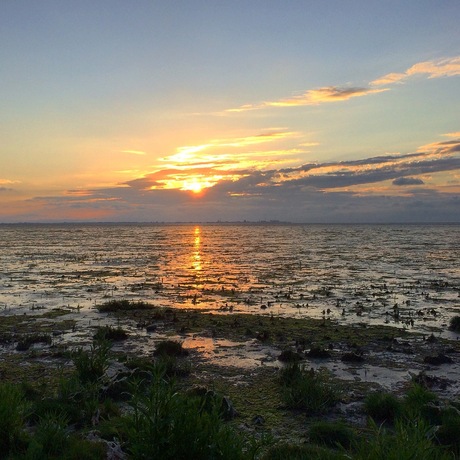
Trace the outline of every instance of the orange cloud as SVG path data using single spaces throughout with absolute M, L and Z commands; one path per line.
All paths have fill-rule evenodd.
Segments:
M 181 146 L 171 155 L 161 158 L 161 163 L 156 165 L 157 169 L 134 180 L 123 183 L 139 190 L 173 189 L 188 190 L 198 192 L 211 187 L 222 181 L 233 182 L 245 177 L 249 171 L 258 171 L 275 168 L 291 166 L 298 163 L 300 154 L 306 153 L 308 148 L 319 144 L 312 142 L 307 142 L 304 136 L 299 133 L 278 128 L 273 128 L 259 134 L 232 138 L 213 139 L 203 144 Z M 265 144 L 272 144 L 268 149 Z
M 374 89 L 358 87 L 345 87 L 329 86 L 312 90 L 308 90 L 303 94 L 289 98 L 278 100 L 280 101 L 270 101 L 255 105 L 244 105 L 236 109 L 230 109 L 226 112 L 240 112 L 248 110 L 259 109 L 270 107 L 292 107 L 317 105 L 328 102 L 332 102 L 345 101 L 355 97 L 360 97 L 385 91 L 388 89 Z
M 133 150 L 124 150 L 120 151 L 123 153 L 127 153 L 137 155 L 143 155 L 147 154 L 143 151 Z
M 386 85 L 396 83 L 405 80 L 410 77 L 417 75 L 427 75 L 428 79 L 443 77 L 448 77 L 460 75 L 460 57 L 454 57 L 433 61 L 426 61 L 415 64 L 402 73 L 390 73 L 379 78 L 371 82 L 371 85 L 376 86 Z
M 326 102 L 346 101 L 354 97 L 359 97 L 382 92 L 387 90 L 385 89 L 380 89 L 356 88 L 357 87 L 349 88 L 341 88 L 333 86 L 325 87 L 308 91 L 302 95 L 274 102 L 266 102 L 264 106 L 285 107 L 293 106 L 316 105 Z

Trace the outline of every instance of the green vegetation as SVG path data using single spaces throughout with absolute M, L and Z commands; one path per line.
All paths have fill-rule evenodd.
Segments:
M 393 423 L 398 416 L 402 413 L 402 402 L 394 395 L 390 393 L 380 392 L 376 392 L 368 395 L 364 404 L 365 411 L 370 417 L 378 422 L 386 422 Z
M 358 460 L 365 460 L 369 459 L 382 460 L 408 460 L 412 459 L 423 460 L 443 460 L 454 459 L 453 453 L 437 447 L 434 441 L 433 432 L 433 428 L 423 420 L 419 419 L 409 419 L 401 418 L 396 421 L 394 430 L 387 430 L 377 426 L 375 423 L 371 423 L 367 437 L 357 445 L 352 458 Z
M 122 300 L 111 300 L 104 303 L 100 305 L 97 305 L 97 309 L 101 312 L 118 312 L 122 311 L 145 310 L 149 310 L 155 307 L 147 302 L 139 301 L 132 301 L 124 299 Z
M 123 452 L 128 459 L 173 458 L 265 460 L 290 459 L 428 459 L 440 460 L 460 458 L 460 401 L 442 401 L 429 389 L 429 376 L 418 376 L 406 390 L 397 396 L 389 392 L 375 392 L 367 382 L 353 382 L 351 392 L 340 391 L 341 385 L 325 371 L 314 371 L 297 362 L 286 364 L 279 370 L 272 366 L 260 366 L 243 375 L 241 369 L 216 365 L 194 357 L 194 350 L 186 354 L 181 341 L 163 340 L 157 343 L 154 351 L 142 356 L 118 352 L 110 347 L 118 335 L 123 336 L 121 327 L 103 327 L 97 329 L 91 346 L 79 346 L 66 350 L 55 347 L 33 347 L 23 352 L 10 354 L 0 365 L 0 459 L 106 459 L 111 450 Z M 357 328 L 351 334 L 349 329 L 320 322 L 238 315 L 222 316 L 151 307 L 134 311 L 135 304 L 128 302 L 128 310 L 113 310 L 116 317 L 150 325 L 158 321 L 164 337 L 178 337 L 179 330 L 209 332 L 218 337 L 247 340 L 263 335 L 265 342 L 282 350 L 317 349 L 334 351 L 328 344 L 339 342 L 348 349 L 370 346 L 388 347 L 394 338 L 387 328 Z M 364 406 L 354 405 L 358 420 L 367 414 L 367 426 L 355 425 L 337 418 L 344 415 L 335 404 L 339 401 L 364 401 Z M 9 341 L 13 327 L 22 338 L 28 336 L 32 320 L 20 317 L 0 323 L 0 331 Z M 36 327 L 36 334 L 50 335 L 50 331 Z M 42 359 L 42 355 L 48 357 L 47 368 Z
M 460 332 L 460 316 L 455 316 L 451 318 L 450 322 L 449 329 L 456 332 Z
M 309 438 L 312 443 L 329 447 L 340 447 L 348 449 L 356 442 L 357 438 L 354 430 L 343 421 L 333 422 L 319 421 L 312 424 L 309 431 Z
M 155 355 L 160 356 L 167 356 L 172 357 L 170 356 L 176 357 L 186 355 L 187 351 L 183 347 L 182 343 L 177 341 L 170 340 L 166 340 L 158 343 L 155 350 Z
M 307 370 L 304 366 L 294 363 L 288 365 L 281 370 L 280 375 L 280 381 L 283 399 L 287 407 L 291 409 L 300 409 L 305 411 L 309 414 L 317 414 L 322 413 L 337 403 L 339 399 L 339 394 L 337 390 L 330 380 L 329 376 L 325 372 L 321 371 Z
M 243 450 L 244 442 L 242 437 L 228 425 L 224 424 L 220 409 L 223 403 L 217 396 L 213 398 L 194 396 L 176 392 L 174 385 L 165 380 L 162 370 L 157 368 L 152 381 L 146 391 L 140 391 L 135 387 L 129 403 L 132 408 L 130 415 L 126 416 L 124 422 L 124 430 L 127 441 L 127 450 L 133 458 L 145 458 L 148 452 L 148 458 L 177 459 L 195 458 L 200 459 L 241 459 L 250 458 Z
M 7 383 L 0 383 L 0 451 L 11 451 L 20 446 L 22 441 L 23 435 L 22 431 L 24 426 L 27 408 L 27 404 L 22 392 L 17 386 Z
M 128 338 L 128 334 L 125 330 L 120 327 L 103 326 L 98 328 L 96 334 L 94 335 L 94 339 L 97 340 L 120 341 L 124 340 Z
M 103 377 L 108 367 L 108 355 L 110 348 L 110 342 L 103 340 L 98 340 L 91 346 L 89 352 L 80 347 L 73 355 L 72 358 L 75 365 L 78 378 L 82 383 L 94 382 Z

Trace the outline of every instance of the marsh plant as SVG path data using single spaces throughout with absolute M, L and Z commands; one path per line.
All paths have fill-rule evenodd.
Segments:
M 187 355 L 188 351 L 183 348 L 182 342 L 171 340 L 165 340 L 160 342 L 156 344 L 155 354 L 156 356 L 167 357 L 165 356 L 173 357 L 177 357 Z
M 220 409 L 223 401 L 216 397 L 210 406 L 208 399 L 190 396 L 176 391 L 175 385 L 166 379 L 162 368 L 156 368 L 150 386 L 146 389 L 141 386 L 132 387 L 132 396 L 130 402 L 132 408 L 131 415 L 125 417 L 125 434 L 128 440 L 127 449 L 133 459 L 155 458 L 162 459 L 242 459 L 249 458 L 248 454 L 243 451 L 243 439 L 228 425 L 224 423 Z
M 128 338 L 128 334 L 123 328 L 119 327 L 103 326 L 98 328 L 96 333 L 93 338 L 97 341 L 105 340 L 110 341 L 120 341 L 124 340 Z
M 83 383 L 94 382 L 102 378 L 108 368 L 109 362 L 109 353 L 111 346 L 109 341 L 103 339 L 101 340 L 95 340 L 88 351 L 81 348 L 77 349 L 77 351 L 73 353 L 72 359 L 76 368 L 78 378 Z
M 422 460 L 449 460 L 453 459 L 452 454 L 439 448 L 437 448 L 433 441 L 434 435 L 433 427 L 422 419 L 409 419 L 401 418 L 396 421 L 394 430 L 387 430 L 371 421 L 368 436 L 356 445 L 356 450 L 352 458 L 358 460 L 409 460 L 413 459 Z
M 386 422 L 393 423 L 403 410 L 403 405 L 401 400 L 391 393 L 383 392 L 380 391 L 369 394 L 364 401 L 364 408 L 367 415 L 377 422 Z
M 282 395 L 284 402 L 288 408 L 305 410 L 308 414 L 317 414 L 322 413 L 337 403 L 340 395 L 337 389 L 332 383 L 326 371 L 315 371 L 312 369 L 308 370 L 303 366 L 296 363 L 292 363 L 283 368 L 280 373 L 280 382 L 282 390 Z
M 336 447 L 348 449 L 355 443 L 357 438 L 354 430 L 350 426 L 343 422 L 339 421 L 332 422 L 326 421 L 319 421 L 312 424 L 309 431 L 309 438 L 312 443 L 329 447 Z
M 35 429 L 34 435 L 29 447 L 28 451 L 30 458 L 46 458 L 61 454 L 67 447 L 69 443 L 70 432 L 69 427 L 69 418 L 64 412 L 49 412 L 39 419 L 38 423 Z
M 306 444 L 296 445 L 285 443 L 280 443 L 269 448 L 261 457 L 262 460 L 331 460 L 349 460 L 352 458 L 344 451 L 336 451 L 320 446 Z
M 449 329 L 456 332 L 460 332 L 460 316 L 455 316 L 451 318 L 450 322 Z
M 0 456 L 4 453 L 13 450 L 19 446 L 23 439 L 23 429 L 26 415 L 28 408 L 26 401 L 20 387 L 7 383 L 0 383 Z
M 113 299 L 97 306 L 97 309 L 101 312 L 116 312 L 123 311 L 142 310 L 153 309 L 153 306 L 147 302 L 126 300 L 126 299 L 117 300 Z

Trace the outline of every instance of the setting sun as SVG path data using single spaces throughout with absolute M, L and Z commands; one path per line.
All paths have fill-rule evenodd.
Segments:
M 203 184 L 197 181 L 189 182 L 186 181 L 183 186 L 182 190 L 188 191 L 192 191 L 194 193 L 198 194 L 203 191 L 203 190 L 205 187 Z
M 194 193 L 194 194 L 198 194 L 202 193 L 204 189 L 209 188 L 216 184 L 217 180 L 212 181 L 205 177 L 196 176 L 188 179 L 183 180 L 182 186 L 179 190 L 186 191 L 190 191 Z

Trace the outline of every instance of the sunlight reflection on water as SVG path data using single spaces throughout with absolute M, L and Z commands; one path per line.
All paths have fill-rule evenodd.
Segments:
M 203 309 L 225 314 L 235 312 L 285 316 L 322 318 L 345 324 L 388 324 L 426 332 L 445 329 L 450 317 L 460 310 L 460 226 L 456 225 L 131 225 L 99 224 L 85 225 L 70 224 L 66 225 L 0 225 L 1 267 L 0 272 L 0 306 L 3 315 L 21 312 L 32 313 L 58 307 L 90 311 L 95 304 L 112 298 L 141 299 L 163 307 Z

